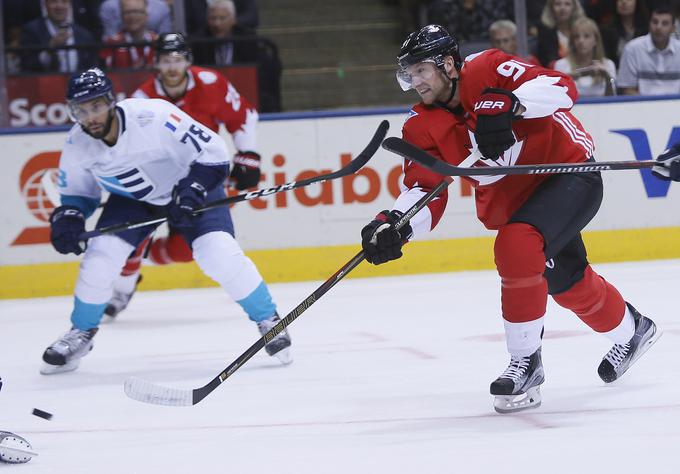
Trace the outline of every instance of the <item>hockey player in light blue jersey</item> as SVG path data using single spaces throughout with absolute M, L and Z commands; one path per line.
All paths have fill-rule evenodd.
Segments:
M 40 373 L 52 374 L 76 369 L 82 357 L 92 349 L 94 338 L 107 303 L 111 297 L 113 283 L 131 253 L 155 228 L 151 226 L 96 237 L 85 243 L 77 238 L 85 229 L 85 221 L 99 205 L 102 188 L 111 193 L 97 224 L 98 228 L 130 220 L 139 220 L 164 213 L 191 246 L 194 258 L 203 272 L 221 285 L 257 325 L 263 335 L 280 320 L 268 289 L 253 262 L 245 255 L 233 236 L 233 226 L 228 208 L 221 207 L 193 216 L 193 209 L 207 202 L 225 198 L 224 182 L 229 170 L 229 154 L 223 139 L 167 101 L 156 99 L 128 99 L 115 103 L 110 79 L 99 69 L 90 69 L 72 77 L 68 85 L 67 98 L 70 111 L 77 123 L 70 131 L 62 152 L 58 182 L 62 204 L 50 216 L 52 244 L 59 253 L 84 254 L 76 284 L 74 307 L 71 316 L 71 329 L 46 349 L 43 355 L 44 365 Z M 290 336 L 284 331 L 265 346 L 266 352 L 286 363 L 290 363 Z

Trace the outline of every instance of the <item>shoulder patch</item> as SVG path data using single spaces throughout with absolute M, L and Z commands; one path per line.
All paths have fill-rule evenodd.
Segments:
M 140 126 L 144 127 L 152 123 L 155 115 L 153 111 L 149 110 L 142 110 L 137 114 L 136 119 Z
M 404 122 L 406 122 L 413 117 L 418 115 L 418 111 L 417 113 L 414 109 L 410 109 Z
M 200 71 L 197 75 L 200 80 L 205 84 L 212 84 L 216 82 L 218 78 L 216 74 L 210 71 Z
M 464 62 L 469 62 L 473 60 L 487 51 L 489 50 L 485 50 L 480 52 L 471 54 L 465 57 Z

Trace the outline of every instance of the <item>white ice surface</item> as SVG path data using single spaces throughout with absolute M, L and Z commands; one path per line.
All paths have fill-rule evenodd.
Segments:
M 286 368 L 261 352 L 197 406 L 180 408 L 148 405 L 128 399 L 123 392 L 123 380 L 132 375 L 178 388 L 194 388 L 208 382 L 257 339 L 258 333 L 239 308 L 219 289 L 139 293 L 116 322 L 102 325 L 94 348 L 75 373 L 40 376 L 41 351 L 67 328 L 72 298 L 0 301 L 1 360 L 0 427 L 26 437 L 41 455 L 22 466 L 0 466 L 0 470 L 28 473 L 264 473 L 277 474 L 420 473 L 598 473 L 680 473 L 680 260 L 595 266 L 641 311 L 654 319 L 665 334 L 620 382 L 605 387 L 595 370 L 611 343 L 590 330 L 575 317 L 550 302 L 543 351 L 546 374 L 542 408 L 516 415 L 496 415 L 487 386 L 508 364 L 499 312 L 499 281 L 493 271 L 342 281 L 291 325 L 295 362 Z M 320 284 L 320 282 L 270 285 L 282 315 L 291 310 Z M 34 406 L 54 414 L 51 422 L 30 415 Z

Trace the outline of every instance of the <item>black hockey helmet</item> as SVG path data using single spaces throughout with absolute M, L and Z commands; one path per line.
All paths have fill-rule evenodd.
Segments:
M 74 103 L 79 103 L 91 100 L 98 97 L 105 96 L 110 102 L 114 102 L 113 86 L 111 81 L 101 69 L 97 68 L 92 68 L 82 72 L 74 74 L 68 82 L 66 98 L 69 104 Z
M 74 74 L 68 81 L 66 97 L 68 106 L 69 114 L 72 120 L 80 123 L 82 119 L 88 112 L 84 111 L 84 103 L 100 97 L 105 98 L 108 104 L 109 115 L 104 134 L 107 134 L 110 129 L 113 117 L 112 111 L 116 103 L 113 91 L 113 86 L 112 82 L 102 70 L 98 68 L 91 68 L 83 72 Z
M 452 56 L 454 61 L 454 65 L 459 71 L 462 66 L 462 61 L 457 40 L 442 26 L 433 24 L 425 26 L 418 31 L 411 33 L 406 39 L 402 45 L 397 59 L 398 63 L 397 79 L 403 90 L 409 90 L 411 87 L 410 77 L 406 71 L 406 67 L 425 61 L 431 62 L 444 73 L 444 58 L 447 56 Z
M 169 54 L 177 54 L 185 56 L 188 61 L 191 61 L 191 50 L 186 41 L 185 37 L 180 33 L 165 33 L 160 35 L 157 40 L 155 49 L 157 60 L 160 55 Z

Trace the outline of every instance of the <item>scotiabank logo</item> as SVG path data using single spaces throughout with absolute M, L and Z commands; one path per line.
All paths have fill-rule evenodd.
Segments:
M 22 230 L 12 243 L 11 246 L 24 245 L 49 243 L 49 216 L 56 205 L 48 197 L 43 183 L 45 179 L 52 179 L 58 166 L 61 153 L 52 151 L 40 153 L 30 158 L 21 171 L 19 178 L 19 186 L 23 199 L 32 215 L 41 225 L 29 227 Z
M 381 177 L 380 173 L 370 166 L 365 166 L 354 174 L 341 178 L 340 193 L 336 194 L 332 182 L 328 181 L 279 193 L 267 198 L 256 198 L 237 205 L 248 205 L 257 210 L 285 209 L 289 207 L 289 201 L 293 200 L 305 207 L 312 207 L 338 204 L 369 203 L 376 201 L 382 190 L 386 189 L 392 198 L 396 198 L 400 193 L 399 185 L 402 178 L 402 168 L 400 164 L 389 169 L 385 177 Z M 57 173 L 60 154 L 57 150 L 38 154 L 30 158 L 20 173 L 19 184 L 21 192 L 27 207 L 39 225 L 28 227 L 22 230 L 12 243 L 13 246 L 24 245 L 45 244 L 50 242 L 49 216 L 56 204 L 48 197 L 57 193 L 55 185 L 51 185 L 46 180 L 53 180 Z M 283 154 L 275 154 L 269 167 L 271 173 L 261 173 L 261 187 L 274 186 L 305 179 L 332 172 L 335 169 L 303 169 L 295 175 L 288 175 L 283 169 L 287 161 Z M 340 167 L 347 165 L 352 159 L 352 155 L 344 152 L 340 157 Z M 471 188 L 469 184 L 463 184 L 460 196 L 471 196 Z M 243 192 L 229 189 L 227 194 L 234 195 Z M 46 185 L 53 189 L 46 192 Z

